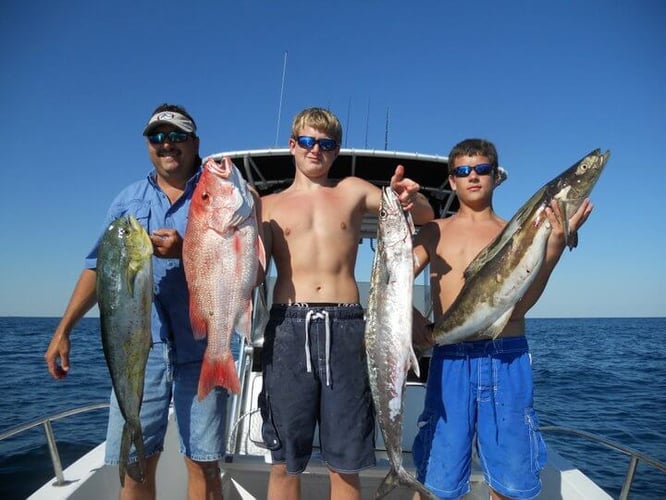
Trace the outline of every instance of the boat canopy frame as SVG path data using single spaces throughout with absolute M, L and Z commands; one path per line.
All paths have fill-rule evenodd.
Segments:
M 446 217 L 456 212 L 459 204 L 456 194 L 450 187 L 448 179 L 448 157 L 395 151 L 342 148 L 331 167 L 329 179 L 338 180 L 350 176 L 359 177 L 379 187 L 388 185 L 397 165 L 403 165 L 405 169 L 405 176 L 419 183 L 421 187 L 420 192 L 425 195 L 434 210 L 436 217 Z M 290 150 L 286 148 L 277 149 L 260 149 L 240 151 L 221 152 L 207 156 L 218 160 L 226 156 L 230 158 L 239 169 L 244 177 L 257 191 L 261 196 L 285 190 L 293 181 L 295 168 Z M 375 238 L 377 217 L 373 215 L 365 215 L 360 232 L 362 238 Z

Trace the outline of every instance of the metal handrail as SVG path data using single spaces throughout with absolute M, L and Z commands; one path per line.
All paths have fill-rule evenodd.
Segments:
M 640 460 L 665 473 L 666 473 L 666 464 L 648 455 L 601 436 L 584 431 L 556 426 L 541 426 L 540 431 L 545 432 L 560 433 L 574 435 L 605 446 L 613 450 L 624 454 L 630 457 L 628 469 L 624 480 L 619 499 L 622 500 L 627 500 L 634 478 L 637 467 Z
M 548 433 L 559 433 L 577 436 L 605 446 L 613 450 L 624 454 L 630 457 L 630 461 L 620 494 L 619 500 L 627 500 L 639 461 L 643 462 L 661 471 L 666 473 L 666 464 L 646 454 L 623 445 L 599 435 L 574 429 L 556 426 L 541 426 L 540 431 Z M 54 486 L 62 486 L 68 484 L 65 479 L 54 433 L 52 427 L 52 422 L 75 415 L 95 410 L 109 407 L 109 401 L 108 402 L 94 403 L 74 408 L 35 420 L 31 422 L 14 427 L 0 434 L 0 441 L 7 439 L 41 425 L 43 426 L 49 449 L 56 479 Z M 241 419 L 247 415 L 241 415 Z
M 108 401 L 101 403 L 94 403 L 74 408 L 52 415 L 41 418 L 29 423 L 20 425 L 10 429 L 0 434 L 0 442 L 9 438 L 38 426 L 43 425 L 46 438 L 56 479 L 54 486 L 63 486 L 69 483 L 64 479 L 62 464 L 60 458 L 54 433 L 52 427 L 52 422 L 71 416 L 103 408 L 108 408 L 110 405 Z

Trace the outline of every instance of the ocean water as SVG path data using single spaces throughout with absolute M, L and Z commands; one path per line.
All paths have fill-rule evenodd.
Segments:
M 666 462 L 666 318 L 596 319 L 527 319 L 527 330 L 532 354 L 535 379 L 535 403 L 542 424 L 574 428 L 601 435 Z M 58 318 L 0 318 L 0 433 L 20 424 L 73 407 L 108 400 L 110 382 L 102 351 L 97 319 L 84 319 L 72 333 L 71 372 L 64 381 L 53 380 L 47 372 L 43 357 Z M 0 499 L 22 499 L 53 476 L 44 431 L 40 428 L 0 442 Z M 598 445 L 591 445 L 579 438 L 554 434 L 546 434 L 548 444 L 570 460 L 614 497 L 618 497 L 630 458 Z M 53 425 L 64 468 L 104 439 L 107 410 L 102 409 L 56 422 Z M 651 499 L 666 498 L 666 475 L 646 465 L 640 464 L 632 488 L 630 499 Z

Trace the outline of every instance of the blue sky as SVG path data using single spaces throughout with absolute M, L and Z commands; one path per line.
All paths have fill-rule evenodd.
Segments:
M 345 147 L 384 149 L 385 115 L 390 110 L 389 149 L 446 156 L 454 143 L 469 136 L 493 140 L 511 177 L 495 194 L 495 210 L 507 219 L 542 185 L 594 148 L 610 149 L 613 156 L 591 196 L 596 209 L 581 231 L 579 248 L 563 256 L 541 301 L 528 313 L 532 317 L 666 316 L 666 284 L 663 159 L 659 156 L 666 139 L 666 4 L 659 0 L 510 1 L 283 1 L 113 2 L 9 0 L 0 6 L 0 137 L 3 181 L 0 185 L 0 315 L 60 316 L 111 200 L 122 187 L 144 176 L 151 169 L 141 131 L 154 106 L 166 101 L 185 105 L 198 122 L 202 155 L 223 151 L 273 147 L 286 145 L 292 116 L 305 106 L 326 106 L 338 115 L 346 128 Z M 285 50 L 288 54 L 279 130 L 277 125 Z M 370 260 L 361 256 L 358 268 L 368 268 Z

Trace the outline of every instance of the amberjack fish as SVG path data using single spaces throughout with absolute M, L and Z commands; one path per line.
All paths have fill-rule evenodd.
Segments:
M 189 310 L 191 324 L 195 338 L 199 339 L 207 337 L 207 345 L 202 365 L 198 388 L 198 399 L 202 400 L 216 386 L 223 387 L 234 393 L 240 393 L 240 383 L 231 352 L 231 340 L 234 330 L 244 334 L 249 342 L 251 333 L 252 293 L 256 280 L 258 265 L 265 266 L 265 255 L 263 245 L 259 237 L 254 201 L 246 182 L 230 159 L 225 157 L 220 164 L 210 157 L 205 163 L 200 178 L 192 196 L 187 227 L 183 245 L 183 261 L 189 292 Z
M 151 241 L 146 231 L 133 216 L 121 216 L 111 223 L 102 237 L 98 250 L 96 288 L 100 317 L 102 345 L 113 387 L 121 413 L 125 420 L 122 433 L 119 465 L 120 481 L 123 487 L 126 473 L 136 481 L 143 482 L 146 468 L 142 430 L 139 417 L 143 394 L 145 368 L 151 344 L 151 307 L 153 288 L 152 257 L 153 249 Z M 136 449 L 139 461 L 136 465 L 128 466 L 129 451 L 133 443 Z
M 414 273 L 414 261 L 412 251 L 412 238 L 413 226 L 410 216 L 405 214 L 394 191 L 388 187 L 383 188 L 378 220 L 377 243 L 371 274 L 369 299 L 366 314 L 365 341 L 370 384 L 376 413 L 391 465 L 391 469 L 378 488 L 374 498 L 382 498 L 400 483 L 429 497 L 434 498 L 423 485 L 402 466 L 403 399 L 408 371 L 413 366 L 415 373 L 419 373 L 418 363 L 412 347 L 412 297 Z
M 566 245 L 573 249 L 577 243 L 577 234 L 569 232 L 568 219 L 588 196 L 601 174 L 610 155 L 609 151 L 603 154 L 597 148 L 543 186 L 520 208 L 496 238 L 476 256 L 464 273 L 465 282 L 459 294 L 453 303 L 435 324 L 433 330 L 434 341 L 440 345 L 457 343 L 477 334 L 497 337 L 508 323 L 516 304 L 523 296 L 535 279 L 544 261 L 547 241 L 552 229 L 544 210 L 554 199 L 559 204 L 565 228 Z

